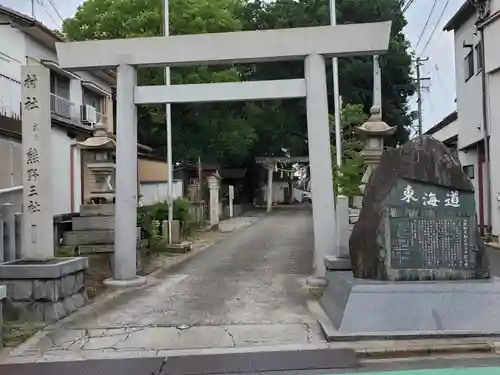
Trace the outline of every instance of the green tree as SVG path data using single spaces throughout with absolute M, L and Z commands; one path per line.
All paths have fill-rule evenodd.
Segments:
M 382 106 L 384 119 L 388 124 L 398 126 L 397 134 L 388 142 L 393 144 L 406 141 L 409 135 L 408 128 L 412 123 L 409 115 L 408 98 L 414 94 L 414 83 L 411 77 L 411 57 L 407 52 L 409 44 L 402 31 L 406 23 L 400 4 L 401 0 L 336 0 L 338 24 L 376 22 L 384 20 L 392 20 L 391 38 L 388 53 L 382 56 L 383 84 L 383 99 Z M 244 7 L 239 8 L 241 18 L 244 22 L 244 29 L 274 29 L 325 25 L 329 25 L 329 0 L 278 0 L 271 2 L 259 0 L 248 0 Z M 371 57 L 339 58 L 339 85 L 344 102 L 361 104 L 366 114 L 372 105 L 373 65 Z M 261 64 L 250 67 L 247 79 L 282 79 L 303 77 L 303 62 L 297 61 Z M 286 114 L 293 121 L 289 134 L 307 136 L 304 102 L 282 101 L 280 105 L 293 113 Z M 330 101 L 332 105 L 329 112 L 334 113 L 332 94 L 332 77 L 331 69 L 327 69 Z M 263 135 L 259 133 L 260 142 L 266 143 Z
M 216 103 L 212 104 L 196 104 L 172 105 L 173 152 L 175 160 L 196 160 L 200 157 L 205 161 L 212 161 L 240 163 L 251 154 L 257 135 L 251 123 L 244 114 L 244 105 L 237 103 Z M 163 0 L 87 0 L 78 9 L 74 17 L 63 21 L 63 33 L 70 40 L 107 39 L 152 36 L 163 35 Z M 177 35 L 235 31 L 242 29 L 242 24 L 236 15 L 241 4 L 232 0 L 170 0 L 170 35 Z M 164 105 L 152 105 L 138 108 L 139 126 L 139 141 L 153 148 L 159 153 L 165 153 L 165 118 Z M 198 66 L 172 69 L 171 78 L 173 84 L 179 84 L 239 81 L 243 78 L 239 71 L 232 66 L 214 67 Z M 164 84 L 164 71 L 160 69 L 140 69 L 138 76 L 139 84 Z
M 346 196 L 352 196 L 359 195 L 358 187 L 361 183 L 362 176 L 364 171 L 364 161 L 360 154 L 363 147 L 363 143 L 355 134 L 355 128 L 367 120 L 368 116 L 363 111 L 363 105 L 358 105 L 348 104 L 342 108 L 341 115 L 342 143 L 342 166 L 338 168 L 336 162 L 336 148 L 332 145 L 333 182 L 336 195 L 340 192 Z M 331 116 L 331 122 L 332 133 L 334 133 L 334 116 Z
M 214 161 L 234 165 L 245 163 L 249 166 L 254 156 L 283 155 L 283 148 L 292 156 L 307 155 L 307 127 L 304 100 L 279 100 L 263 102 L 241 103 L 193 104 L 172 106 L 174 160 L 196 160 L 199 156 L 205 161 Z M 172 35 L 313 26 L 330 24 L 328 0 L 278 0 L 271 2 L 260 0 L 170 0 L 170 31 Z M 398 0 L 337 0 L 337 23 L 370 22 L 384 20 L 393 20 L 389 52 L 383 58 L 383 117 L 388 124 L 399 126 L 392 143 L 403 142 L 408 138 L 407 128 L 410 123 L 407 101 L 415 90 L 410 75 L 410 57 L 407 52 L 409 44 L 401 30 L 406 24 Z M 163 35 L 163 0 L 87 0 L 79 8 L 74 17 L 64 22 L 63 31 L 69 40 L 103 39 Z M 236 66 L 172 68 L 172 83 L 194 83 L 251 80 L 301 78 L 304 74 L 302 61 L 240 65 Z M 365 113 L 372 104 L 372 57 L 339 58 L 339 81 L 344 102 L 361 104 Z M 162 154 L 165 150 L 165 128 L 164 105 L 139 108 L 139 140 Z M 142 69 L 139 73 L 139 84 L 162 84 L 165 76 L 161 69 Z M 333 104 L 331 84 L 331 69 L 328 68 L 329 102 Z

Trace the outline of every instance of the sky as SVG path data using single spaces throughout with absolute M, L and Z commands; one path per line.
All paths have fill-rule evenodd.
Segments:
M 415 0 L 405 14 L 408 23 L 405 32 L 417 56 L 428 57 L 429 61 L 424 63 L 421 75 L 432 79 L 424 84 L 429 88 L 423 94 L 423 130 L 427 130 L 456 109 L 455 98 L 455 78 L 453 32 L 446 32 L 442 30 L 443 26 L 455 13 L 466 0 L 436 0 L 436 4 L 431 15 L 431 11 L 434 0 Z M 71 17 L 76 11 L 82 0 L 33 0 L 35 4 L 35 17 L 50 28 L 60 27 L 61 19 Z M 31 0 L 0 0 L 1 4 L 31 16 Z M 411 103 L 413 109 L 417 108 L 416 99 L 412 98 Z M 418 43 L 421 34 L 422 36 L 420 43 Z M 428 44 L 424 51 L 422 52 L 426 44 Z M 432 38 L 428 41 L 433 32 Z

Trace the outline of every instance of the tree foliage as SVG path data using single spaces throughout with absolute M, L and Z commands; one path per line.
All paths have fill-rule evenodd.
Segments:
M 307 155 L 307 126 L 304 100 L 278 100 L 266 102 L 172 105 L 174 160 L 196 160 L 199 156 L 204 161 L 215 161 L 228 165 L 240 165 L 255 156 L 282 155 L 284 149 L 293 156 Z M 328 0 L 277 0 L 270 2 L 259 0 L 170 0 L 170 33 L 174 35 L 326 25 L 330 23 Z M 398 125 L 398 131 L 392 143 L 405 141 L 408 136 L 407 128 L 411 121 L 408 115 L 407 98 L 413 94 L 414 88 L 410 75 L 410 57 L 407 52 L 408 43 L 401 31 L 406 23 L 397 0 L 337 0 L 337 23 L 368 22 L 386 20 L 393 20 L 390 50 L 383 58 L 383 114 L 385 121 L 391 125 Z M 74 17 L 63 22 L 63 32 L 69 40 L 103 39 L 163 35 L 163 0 L 87 0 L 79 8 Z M 172 80 L 174 84 L 293 78 L 303 77 L 303 63 L 299 61 L 243 65 L 209 67 L 203 66 L 172 69 Z M 344 102 L 359 103 L 365 114 L 372 104 L 372 82 L 373 70 L 371 57 L 339 58 L 339 83 Z M 161 154 L 165 152 L 165 118 L 163 106 L 139 107 L 139 141 L 151 147 Z M 139 84 L 163 84 L 165 75 L 161 69 L 144 69 L 139 72 Z M 327 67 L 330 100 L 331 98 L 331 68 Z
M 351 196 L 360 195 L 358 187 L 361 183 L 362 176 L 364 171 L 364 161 L 359 152 L 363 149 L 363 143 L 355 134 L 355 128 L 367 120 L 368 116 L 363 111 L 363 105 L 358 105 L 348 104 L 342 108 L 341 115 L 342 147 L 342 166 L 338 168 L 336 162 L 336 149 L 332 141 L 332 148 L 333 182 L 336 195 L 341 193 L 346 196 Z M 332 132 L 334 132 L 334 127 L 335 117 L 331 116 L 331 124 Z

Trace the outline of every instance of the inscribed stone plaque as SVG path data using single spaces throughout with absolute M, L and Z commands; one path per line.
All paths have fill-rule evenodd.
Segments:
M 50 70 L 43 66 L 22 66 L 22 140 L 23 160 L 23 246 L 22 253 L 23 257 L 38 260 L 43 260 L 53 258 L 54 254 L 52 202 L 51 152 L 51 121 L 50 98 Z
M 381 158 L 380 164 L 371 177 L 367 185 L 360 217 L 354 228 L 350 238 L 349 246 L 354 275 L 361 278 L 384 280 L 480 279 L 489 277 L 489 268 L 486 260 L 485 249 L 477 227 L 476 210 L 473 186 L 463 171 L 458 161 L 442 143 L 429 136 L 424 136 L 415 139 L 398 148 L 385 150 Z
M 474 264 L 471 258 L 477 250 L 474 239 L 475 223 L 475 206 L 473 193 L 453 190 L 440 186 L 429 185 L 414 181 L 400 180 L 389 195 L 386 201 L 386 209 L 389 226 L 390 240 L 386 242 L 388 267 L 399 270 L 435 270 L 446 269 L 465 270 L 473 268 Z

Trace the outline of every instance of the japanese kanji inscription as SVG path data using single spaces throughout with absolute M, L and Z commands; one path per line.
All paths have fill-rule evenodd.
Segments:
M 22 105 L 23 111 L 22 122 L 23 144 L 23 209 L 24 213 L 23 222 L 23 256 L 36 259 L 45 259 L 52 258 L 54 254 L 53 229 L 51 163 L 51 143 L 50 78 L 50 72 L 45 66 L 22 66 Z

